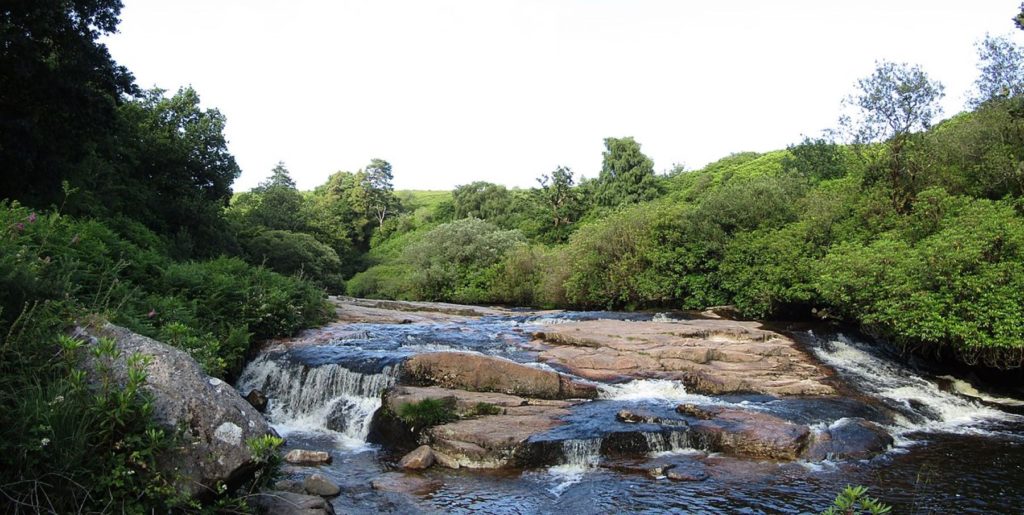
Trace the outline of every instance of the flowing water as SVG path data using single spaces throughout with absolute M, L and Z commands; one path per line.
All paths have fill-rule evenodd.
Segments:
M 461 323 L 409 324 L 352 324 L 333 329 L 326 344 L 265 352 L 249 364 L 238 382 L 240 392 L 261 388 L 270 400 L 267 417 L 293 448 L 330 449 L 336 460 L 319 471 L 341 484 L 344 494 L 332 500 L 338 513 L 815 513 L 821 511 L 845 484 L 863 484 L 898 513 L 1021 513 L 1024 509 L 1024 423 L 1017 399 L 981 392 L 961 378 L 933 376 L 901 365 L 859 340 L 838 334 L 800 332 L 794 337 L 856 391 L 850 398 L 810 399 L 743 395 L 709 396 L 690 394 L 678 381 L 651 380 L 599 385 L 600 399 L 574 407 L 563 425 L 540 436 L 561 446 L 562 463 L 548 468 L 520 471 L 451 470 L 435 467 L 420 475 L 437 483 L 421 496 L 379 492 L 369 488 L 370 481 L 391 469 L 391 458 L 366 442 L 373 413 L 381 406 L 381 394 L 395 383 L 399 362 L 417 352 L 458 351 L 497 355 L 542 368 L 528 344 L 530 333 L 547 324 L 604 318 L 624 321 L 678 318 L 683 315 L 587 312 L 539 316 L 486 317 Z M 729 405 L 766 412 L 821 430 L 843 424 L 852 416 L 881 422 L 896 439 L 894 448 L 870 460 L 781 463 L 740 459 L 707 453 L 704 442 L 693 440 L 683 426 L 633 424 L 626 428 L 612 421 L 617 410 L 642 408 L 646 412 L 671 414 L 681 402 L 703 405 Z M 621 454 L 612 451 L 610 434 L 627 430 L 638 436 L 637 444 L 648 452 L 646 459 L 698 455 L 709 477 L 704 481 L 681 482 L 628 471 Z

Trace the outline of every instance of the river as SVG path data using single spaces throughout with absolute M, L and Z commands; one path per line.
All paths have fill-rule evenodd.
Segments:
M 354 323 L 337 325 L 304 336 L 316 345 L 270 347 L 247 366 L 238 383 L 240 393 L 259 387 L 269 398 L 268 418 L 290 447 L 331 451 L 334 462 L 318 470 L 342 486 L 342 494 L 332 500 L 337 513 L 818 513 L 826 507 L 845 484 L 869 486 L 871 495 L 893 506 L 895 513 L 1019 513 L 1024 505 L 1024 420 L 1016 400 L 981 393 L 959 378 L 937 376 L 901 365 L 865 341 L 823 328 L 796 331 L 790 335 L 849 387 L 841 397 L 777 397 L 763 395 L 700 395 L 689 393 L 681 383 L 664 380 L 643 380 L 614 384 L 599 383 L 600 398 L 573 407 L 564 425 L 542 436 L 557 440 L 563 448 L 561 463 L 530 469 L 493 470 L 432 468 L 412 475 L 422 484 L 415 493 L 396 493 L 371 488 L 374 479 L 395 471 L 396 456 L 368 442 L 373 414 L 381 407 L 381 395 L 397 381 L 400 362 L 418 352 L 463 351 L 499 356 L 541 368 L 530 334 L 559 322 L 598 319 L 631 321 L 687 315 L 596 312 L 561 312 L 537 314 L 510 313 L 454 320 L 417 320 L 412 323 Z M 866 460 L 784 461 L 741 459 L 710 452 L 678 432 L 648 433 L 649 455 L 632 457 L 602 453 L 607 415 L 626 408 L 668 412 L 681 403 L 727 406 L 763 412 L 816 428 L 827 428 L 854 416 L 882 422 L 895 441 L 886 452 Z M 704 480 L 680 482 L 646 472 L 637 462 L 691 455 L 700 459 Z M 286 474 L 303 475 L 301 468 L 286 468 Z

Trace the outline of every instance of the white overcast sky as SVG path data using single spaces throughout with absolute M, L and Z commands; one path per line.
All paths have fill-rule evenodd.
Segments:
M 974 43 L 987 33 L 1010 34 L 1020 44 L 1024 35 L 1011 22 L 1021 0 L 697 1 L 557 0 L 507 1 L 125 0 L 119 33 L 105 39 L 115 60 L 131 69 L 141 86 L 173 90 L 191 84 L 199 93 L 205 107 L 215 107 L 227 116 L 229 147 L 244 171 L 235 184 L 236 191 L 249 189 L 269 174 L 276 161 L 284 161 L 301 189 L 312 189 L 337 170 L 356 171 L 377 156 L 392 162 L 396 188 L 445 189 L 479 179 L 523 188 L 535 185 L 535 178 L 561 164 L 592 178 L 599 172 L 604 137 L 635 136 L 660 173 L 681 162 L 690 170 L 734 152 L 775 150 L 836 124 L 841 99 L 852 91 L 855 79 L 870 74 L 877 59 L 915 63 L 946 86 L 945 115 L 958 113 L 977 73 Z

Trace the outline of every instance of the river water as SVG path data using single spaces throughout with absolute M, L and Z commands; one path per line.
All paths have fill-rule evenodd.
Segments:
M 530 334 L 548 324 L 590 319 L 645 320 L 682 315 L 593 312 L 569 312 L 538 316 L 494 316 L 454 323 L 384 324 L 352 324 L 324 327 L 323 344 L 265 351 L 247 366 L 237 385 L 242 394 L 257 387 L 269 396 L 268 419 L 287 440 L 287 447 L 330 450 L 335 462 L 318 470 L 341 485 L 344 493 L 333 500 L 337 513 L 817 513 L 826 507 L 845 484 L 869 486 L 871 495 L 892 505 L 896 513 L 1021 513 L 1024 509 L 1024 419 L 1021 404 L 1004 396 L 986 395 L 960 379 L 909 369 L 864 342 L 838 333 L 802 330 L 790 335 L 844 380 L 851 390 L 841 398 L 777 398 L 755 395 L 704 396 L 688 393 L 681 383 L 661 380 L 640 380 L 618 385 L 601 384 L 601 398 L 575 407 L 563 425 L 541 437 L 561 442 L 564 463 L 542 469 L 490 471 L 434 468 L 417 475 L 430 483 L 415 495 L 372 490 L 370 481 L 394 469 L 395 457 L 367 442 L 372 414 L 381 406 L 381 394 L 396 381 L 399 362 L 420 352 L 464 351 L 495 355 L 542 368 L 529 344 Z M 682 402 L 729 405 L 758 410 L 821 429 L 855 416 L 883 423 L 897 443 L 887 452 L 870 460 L 807 462 L 756 461 L 706 453 L 682 433 L 660 431 L 644 434 L 652 455 L 629 457 L 602 455 L 602 439 L 616 411 L 629 407 L 668 412 Z M 634 472 L 638 460 L 675 455 L 700 457 L 708 476 L 704 481 L 680 482 Z

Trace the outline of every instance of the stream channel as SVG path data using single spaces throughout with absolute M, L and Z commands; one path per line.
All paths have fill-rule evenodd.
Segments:
M 845 485 L 867 485 L 871 495 L 893 506 L 894 513 L 1021 513 L 1024 505 L 1024 407 L 1016 400 L 980 393 L 964 381 L 903 366 L 864 341 L 822 328 L 787 333 L 846 386 L 844 395 L 824 397 L 780 397 L 738 394 L 711 396 L 688 393 L 682 383 L 660 379 L 641 379 L 617 384 L 599 383 L 599 398 L 574 406 L 563 424 L 543 436 L 560 441 L 563 451 L 558 463 L 535 468 L 493 470 L 439 467 L 407 474 L 420 482 L 413 493 L 373 489 L 372 482 L 384 474 L 396 475 L 398 455 L 368 442 L 373 415 L 382 406 L 382 394 L 396 383 L 403 360 L 424 352 L 457 351 L 497 356 L 544 369 L 530 335 L 552 324 L 604 318 L 626 322 L 691 316 L 682 314 L 587 312 L 518 313 L 511 311 L 498 315 L 384 323 L 339 323 L 302 335 L 312 345 L 271 345 L 249 364 L 237 383 L 241 394 L 258 387 L 269 397 L 268 420 L 287 441 L 285 450 L 297 448 L 330 451 L 334 462 L 315 469 L 340 485 L 343 493 L 332 500 L 336 513 L 819 513 Z M 868 460 L 780 461 L 735 458 L 708 451 L 679 433 L 648 433 L 648 454 L 628 460 L 692 456 L 701 463 L 701 480 L 679 481 L 622 466 L 623 457 L 602 455 L 602 437 L 621 409 L 669 412 L 682 403 L 759 411 L 815 428 L 826 428 L 854 416 L 880 422 L 894 439 L 892 447 Z M 284 474 L 299 477 L 312 472 L 304 467 L 285 467 Z

